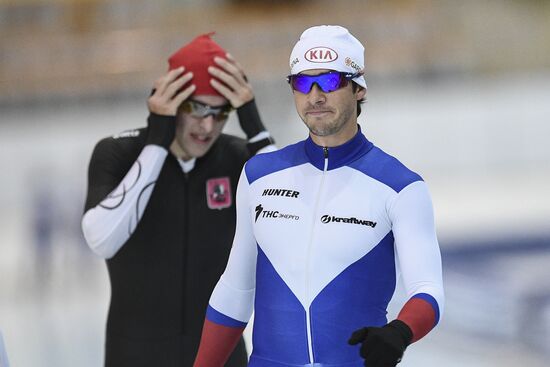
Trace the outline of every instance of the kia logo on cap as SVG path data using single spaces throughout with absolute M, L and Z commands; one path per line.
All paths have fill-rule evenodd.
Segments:
M 304 55 L 305 59 L 311 62 L 318 63 L 323 63 L 335 61 L 338 57 L 337 52 L 330 48 L 326 47 L 315 47 L 308 50 Z

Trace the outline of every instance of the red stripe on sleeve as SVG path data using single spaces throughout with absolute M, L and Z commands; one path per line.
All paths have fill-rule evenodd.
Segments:
M 413 333 L 413 337 L 411 343 L 415 342 L 425 336 L 435 325 L 436 317 L 434 309 L 429 302 L 419 298 L 412 298 L 402 308 L 397 318 L 409 326 Z
M 237 344 L 244 330 L 244 327 L 230 327 L 217 324 L 205 319 L 202 332 L 201 340 L 197 356 L 194 363 L 193 367 L 223 367 Z

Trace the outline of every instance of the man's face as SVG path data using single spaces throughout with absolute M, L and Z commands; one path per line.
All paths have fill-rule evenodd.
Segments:
M 176 118 L 176 131 L 175 142 L 179 158 L 186 160 L 201 157 L 206 154 L 220 135 L 227 119 L 219 121 L 212 114 L 202 118 L 193 116 L 189 113 L 184 112 L 179 108 Z M 220 96 L 206 95 L 200 95 L 198 96 L 193 96 L 192 100 L 214 107 L 226 105 L 229 102 L 224 98 Z
M 357 101 L 364 96 L 365 89 L 359 88 L 354 92 L 350 81 L 347 86 L 329 93 L 324 93 L 315 83 L 309 93 L 305 94 L 297 91 L 293 91 L 294 98 L 297 111 L 301 118 L 314 136 L 321 137 L 337 137 L 341 135 L 347 136 L 346 131 L 351 129 L 355 129 L 355 124 L 357 119 L 356 110 Z M 302 74 L 312 75 L 316 75 L 328 72 L 330 70 L 320 69 L 302 71 Z

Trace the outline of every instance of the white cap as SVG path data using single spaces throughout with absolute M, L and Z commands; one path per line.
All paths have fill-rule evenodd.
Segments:
M 364 46 L 344 27 L 332 25 L 322 25 L 309 28 L 305 30 L 291 52 L 290 61 L 291 75 L 297 74 L 305 70 L 316 69 L 327 69 L 336 71 L 353 73 L 364 72 Z M 366 89 L 367 85 L 363 75 L 352 80 Z

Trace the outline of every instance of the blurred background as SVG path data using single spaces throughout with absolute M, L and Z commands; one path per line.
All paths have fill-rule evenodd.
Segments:
M 295 111 L 286 80 L 290 50 L 305 28 L 319 24 L 343 24 L 366 45 L 367 102 L 359 119 L 368 138 L 423 176 L 431 189 L 444 265 L 447 306 L 439 327 L 408 350 L 401 366 L 475 367 L 548 366 L 550 343 L 550 0 L 395 0 L 389 1 L 323 0 L 265 1 L 209 0 L 0 0 L 0 325 L 12 367 L 51 366 L 101 366 L 103 358 L 104 329 L 110 289 L 105 264 L 85 246 L 80 227 L 89 158 L 97 139 L 146 124 L 146 100 L 153 81 L 167 70 L 167 56 L 200 33 L 216 31 L 215 39 L 241 61 L 254 87 L 263 119 L 280 147 L 304 138 L 307 132 Z M 398 289 L 389 316 L 394 317 L 404 297 Z M 233 116 L 225 130 L 242 135 Z

